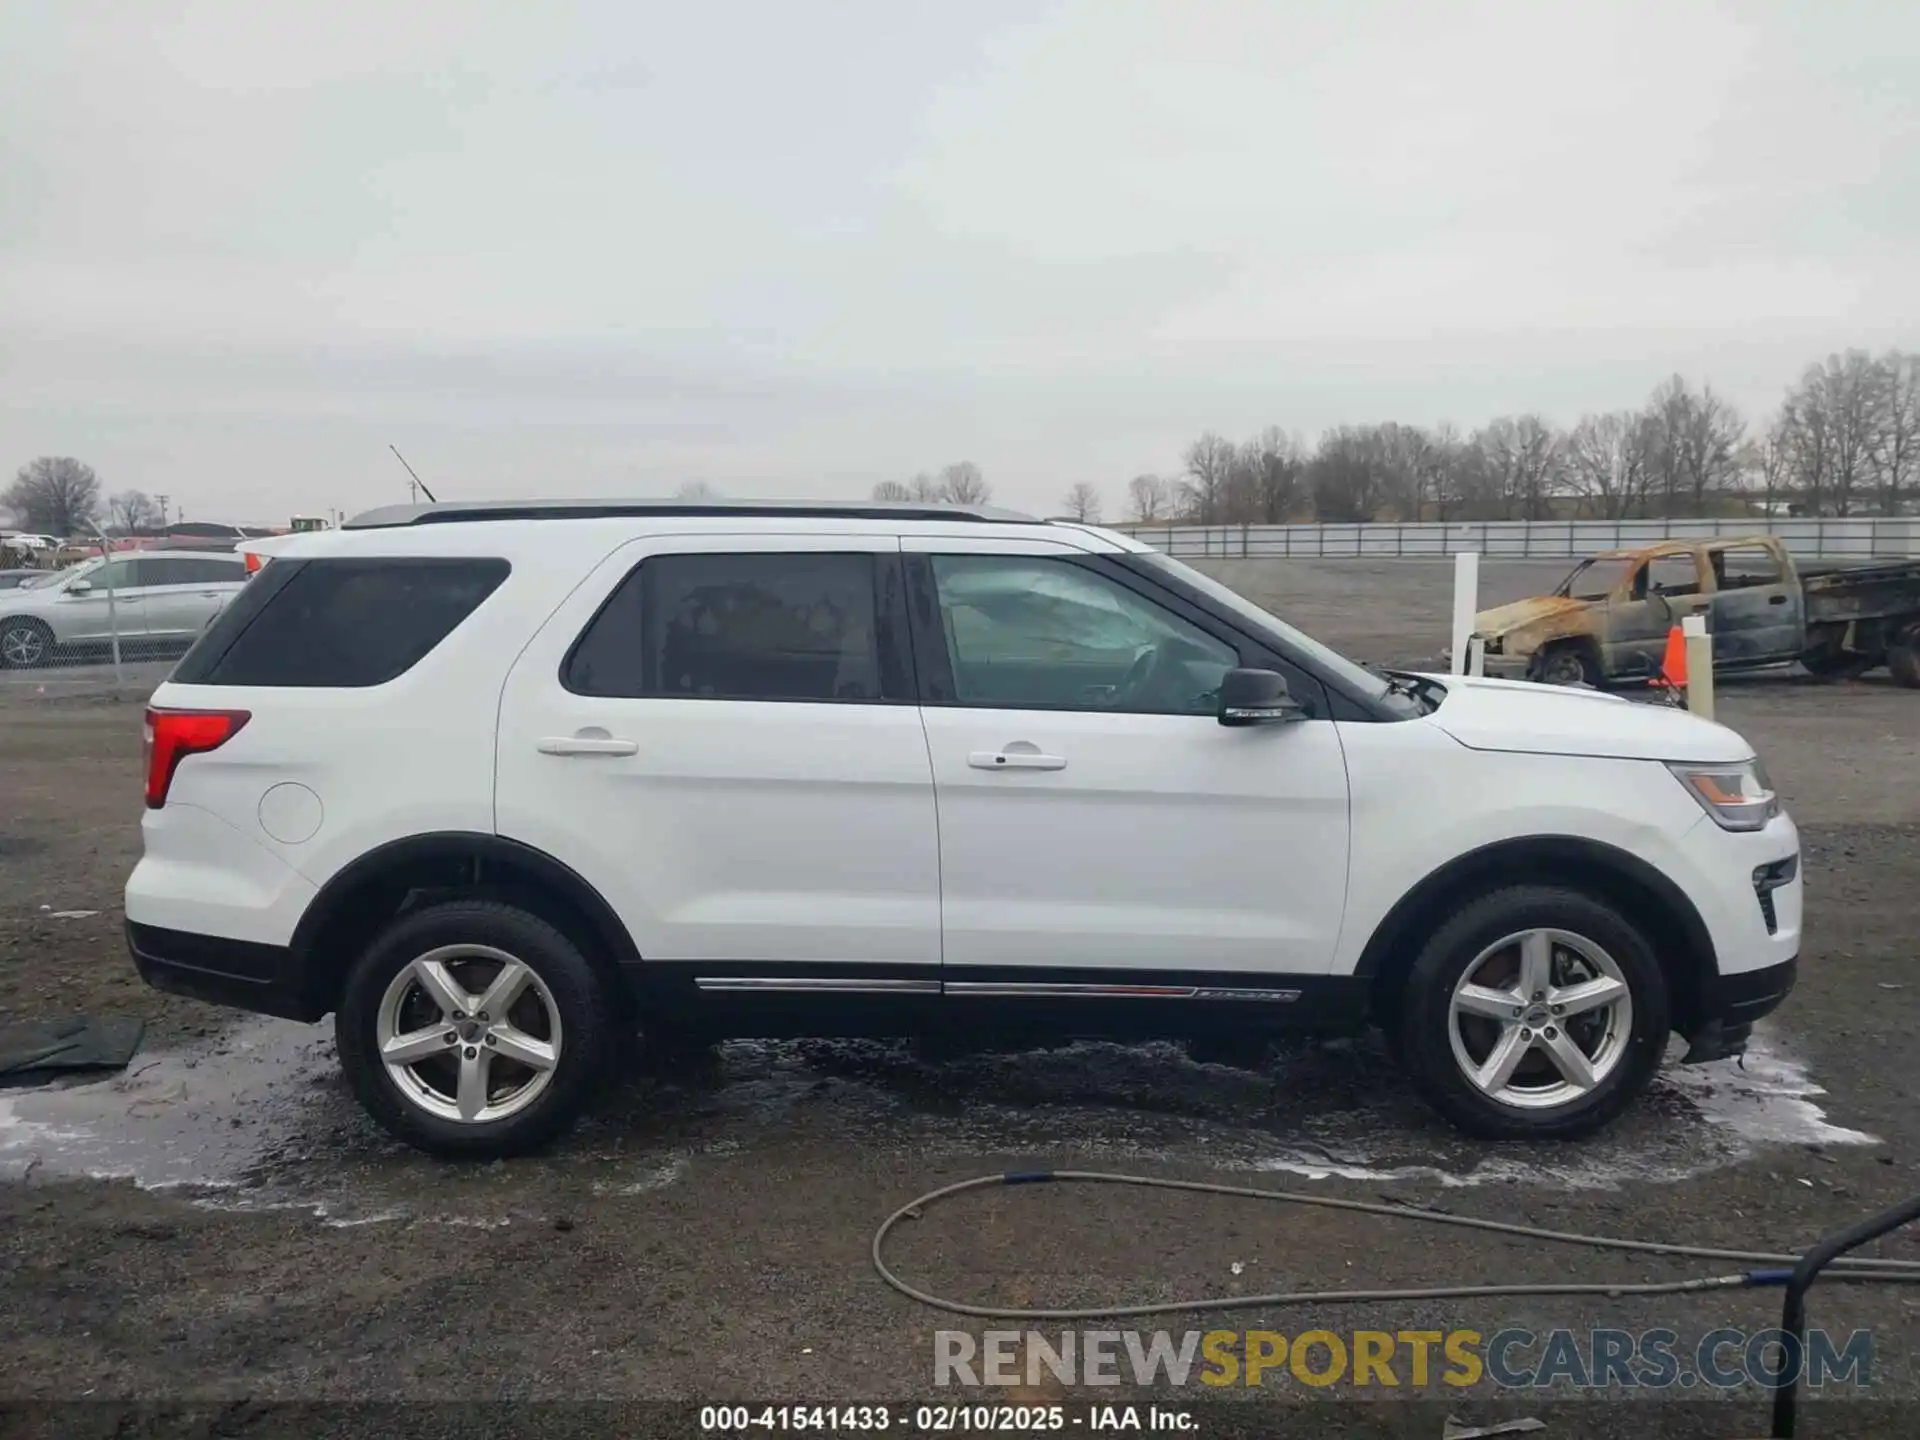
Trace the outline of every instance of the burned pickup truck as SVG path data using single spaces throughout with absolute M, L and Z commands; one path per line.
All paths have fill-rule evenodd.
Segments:
M 1883 663 L 1900 685 L 1920 689 L 1920 559 L 1862 564 L 1796 563 L 1781 542 L 1770 535 L 1702 540 L 1674 540 L 1638 549 L 1604 552 L 1584 561 L 1551 593 L 1479 612 L 1474 633 L 1482 639 L 1486 674 L 1560 684 L 1626 682 L 1651 678 L 1659 669 L 1669 631 L 1689 615 L 1706 615 L 1716 672 L 1799 663 L 1818 677 L 1854 678 Z

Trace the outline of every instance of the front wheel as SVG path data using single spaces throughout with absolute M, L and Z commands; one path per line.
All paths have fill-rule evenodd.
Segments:
M 353 970 L 336 1017 L 337 1048 L 344 1070 L 364 1108 L 391 1133 L 425 1151 L 450 1156 L 490 1158 L 532 1151 L 566 1131 L 583 1111 L 608 1071 L 616 1040 L 614 1008 L 601 975 L 566 936 L 542 919 L 515 907 L 491 901 L 459 900 L 433 906 L 399 919 L 377 939 Z
M 29 618 L 17 618 L 0 621 L 0 668 L 31 668 L 47 663 L 55 648 L 54 635 L 42 621 Z
M 1400 1052 L 1424 1095 L 1444 1115 L 1472 1135 L 1495 1139 L 1568 1139 L 1594 1132 L 1610 1122 L 1642 1093 L 1659 1067 L 1670 1028 L 1668 986 L 1653 950 L 1634 926 L 1611 906 L 1577 891 L 1548 886 L 1517 886 L 1484 896 L 1460 908 L 1434 932 L 1413 964 L 1400 1013 Z
M 1597 662 L 1590 652 L 1579 646 L 1563 645 L 1549 650 L 1535 664 L 1532 677 L 1539 683 L 1562 686 L 1582 685 L 1597 688 L 1601 679 Z

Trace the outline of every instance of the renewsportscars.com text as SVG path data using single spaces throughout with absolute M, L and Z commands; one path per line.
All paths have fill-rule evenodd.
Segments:
M 977 1338 L 967 1331 L 943 1330 L 934 1335 L 934 1381 L 939 1387 L 1034 1386 L 1049 1380 L 1066 1386 L 1259 1386 L 1268 1384 L 1418 1390 L 1433 1385 L 1461 1388 L 1487 1383 L 1506 1389 L 1557 1388 L 1722 1390 L 1798 1382 L 1813 1388 L 1842 1384 L 1864 1389 L 1872 1386 L 1872 1333 L 1810 1331 L 1803 1347 L 1781 1329 L 1717 1329 L 1688 1344 L 1671 1328 L 1531 1331 L 1512 1327 L 1487 1335 L 1475 1330 L 1310 1330 L 1291 1335 L 1272 1330 L 1150 1331 L 987 1331 Z

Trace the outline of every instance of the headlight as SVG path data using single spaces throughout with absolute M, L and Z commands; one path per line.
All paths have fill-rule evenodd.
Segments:
M 1760 762 L 1756 760 L 1730 765 L 1709 765 L 1670 763 L 1669 768 L 1722 827 L 1734 831 L 1760 830 L 1779 812 L 1778 799 Z

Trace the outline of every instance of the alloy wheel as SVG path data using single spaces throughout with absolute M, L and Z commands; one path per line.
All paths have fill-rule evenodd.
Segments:
M 31 666 L 40 662 L 46 651 L 45 636 L 36 626 L 20 625 L 0 633 L 0 660 L 14 666 Z
M 381 1060 L 399 1092 L 414 1106 L 441 1119 L 471 1124 L 501 1121 L 528 1108 L 551 1083 L 561 1057 L 563 1040 L 559 1010 L 548 987 L 531 967 L 503 950 L 481 945 L 448 945 L 423 953 L 401 969 L 385 990 L 376 1015 L 376 1044 Z
M 1519 1109 L 1548 1109 L 1571 1103 L 1594 1091 L 1617 1069 L 1627 1052 L 1633 1024 L 1632 994 L 1619 964 L 1600 946 L 1580 935 L 1558 929 L 1532 929 L 1512 934 L 1485 948 L 1465 969 L 1451 992 L 1448 1021 L 1453 1056 L 1471 1085 L 1490 1100 Z

